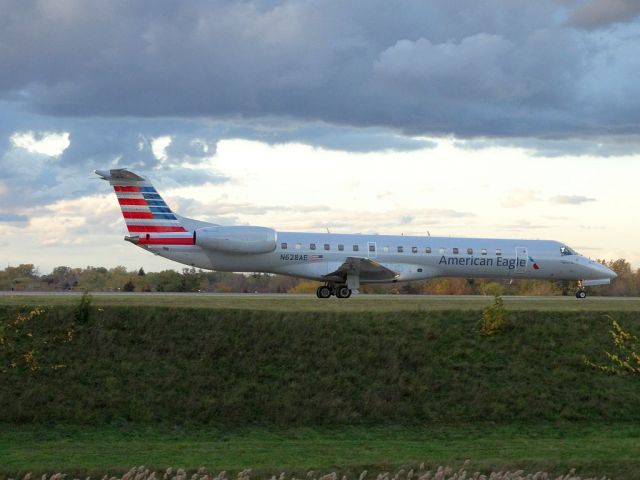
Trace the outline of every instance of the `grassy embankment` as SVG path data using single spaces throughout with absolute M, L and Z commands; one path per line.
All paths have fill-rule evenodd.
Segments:
M 249 467 L 265 471 L 339 468 L 349 470 L 423 462 L 450 464 L 471 458 L 479 468 L 523 467 L 565 470 L 575 466 L 583 474 L 607 474 L 627 478 L 640 471 L 640 380 L 636 377 L 606 375 L 585 365 L 584 358 L 601 361 L 609 344 L 609 323 L 600 312 L 511 312 L 512 329 L 487 339 L 477 334 L 478 311 L 318 312 L 109 307 L 94 309 L 87 323 L 76 320 L 72 307 L 50 307 L 14 337 L 14 349 L 2 353 L 0 392 L 0 471 L 5 473 L 23 470 L 123 471 L 134 463 L 162 468 L 169 465 L 233 470 Z M 615 315 L 630 330 L 639 332 L 639 313 L 620 312 Z M 16 307 L 2 307 L 0 316 L 5 322 L 16 317 Z M 28 364 L 21 355 L 34 352 Z

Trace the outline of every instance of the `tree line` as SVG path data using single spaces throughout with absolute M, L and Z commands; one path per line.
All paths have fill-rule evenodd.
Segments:
M 245 274 L 207 271 L 185 267 L 182 271 L 168 270 L 157 272 L 145 272 L 143 268 L 131 271 L 122 266 L 111 268 L 88 266 L 84 268 L 74 268 L 66 266 L 57 266 L 50 274 L 41 274 L 33 264 L 21 264 L 15 267 L 8 266 L 0 272 L 0 290 L 27 291 L 68 291 L 141 292 L 203 292 L 286 293 L 313 293 L 320 283 L 281 275 L 263 274 Z M 461 278 L 437 278 L 431 280 L 405 283 L 362 286 L 362 293 L 417 294 L 541 295 L 573 295 L 576 287 L 575 282 L 536 280 L 526 280 L 500 281 L 484 279 L 472 280 Z M 589 294 L 608 296 L 640 296 L 640 269 L 634 269 L 624 258 L 612 261 L 601 261 L 619 275 L 609 286 L 589 287 Z

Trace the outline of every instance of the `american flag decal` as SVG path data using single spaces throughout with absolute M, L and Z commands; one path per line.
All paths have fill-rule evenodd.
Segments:
M 308 259 L 309 259 L 310 262 L 322 260 L 323 259 L 323 255 L 309 255 Z

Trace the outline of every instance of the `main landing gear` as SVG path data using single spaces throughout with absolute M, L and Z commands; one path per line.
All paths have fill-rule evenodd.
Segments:
M 575 295 L 577 299 L 583 299 L 587 297 L 586 291 L 584 289 L 583 282 L 584 281 L 580 280 L 578 282 L 578 290 Z
M 323 285 L 317 289 L 316 294 L 318 298 L 324 299 L 328 298 L 334 294 L 337 298 L 348 298 L 352 295 L 352 290 L 345 285 Z

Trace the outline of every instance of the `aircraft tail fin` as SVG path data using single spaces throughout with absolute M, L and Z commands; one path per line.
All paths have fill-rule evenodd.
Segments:
M 145 178 L 125 169 L 112 169 L 107 171 L 95 170 L 94 172 L 112 185 L 118 199 L 126 225 L 130 235 L 125 239 L 137 244 L 158 244 L 173 245 L 180 244 L 193 245 L 193 234 L 185 225 L 179 216 L 174 213 L 150 182 Z

